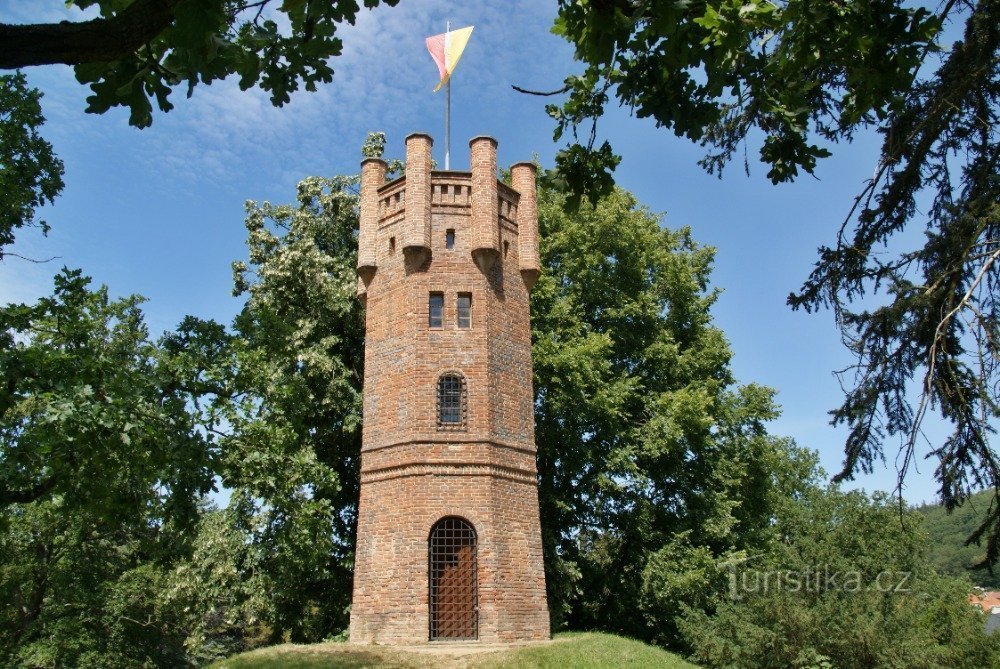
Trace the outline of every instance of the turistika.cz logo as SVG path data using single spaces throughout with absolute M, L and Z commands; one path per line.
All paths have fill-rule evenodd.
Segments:
M 897 594 L 904 594 L 910 592 L 909 584 L 913 573 L 906 571 L 882 571 L 872 575 L 858 571 L 833 569 L 828 565 L 815 565 L 802 570 L 767 570 L 739 569 L 746 561 L 742 563 L 729 565 L 729 584 L 730 596 L 735 599 L 772 592 L 801 592 L 819 594 L 830 591 L 838 591 L 852 593 L 867 591 Z

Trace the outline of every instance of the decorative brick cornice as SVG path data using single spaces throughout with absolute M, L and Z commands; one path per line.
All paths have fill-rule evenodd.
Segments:
M 533 456 L 536 454 L 536 448 L 510 442 L 489 438 L 470 436 L 466 434 L 445 433 L 436 435 L 433 439 L 422 437 L 400 440 L 374 447 L 363 448 L 361 453 L 371 453 L 403 446 L 434 443 L 439 444 L 482 444 Z
M 530 485 L 537 485 L 537 471 L 477 462 L 411 462 L 361 472 L 361 484 L 415 476 L 469 476 L 502 478 Z

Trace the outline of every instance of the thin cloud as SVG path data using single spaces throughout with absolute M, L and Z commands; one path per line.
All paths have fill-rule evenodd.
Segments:
M 55 23 L 66 21 L 81 21 L 93 19 L 99 17 L 99 10 L 97 6 L 92 6 L 82 10 L 76 6 L 69 6 L 64 3 L 52 2 L 43 3 L 38 0 L 6 0 L 0 8 L 0 22 L 10 24 Z
M 508 86 L 529 72 L 552 72 L 558 78 L 567 62 L 551 63 L 551 44 L 562 42 L 550 34 L 551 8 L 527 1 L 505 4 L 501 7 L 476 5 L 458 6 L 438 0 L 361 11 L 354 25 L 343 24 L 337 32 L 345 44 L 342 55 L 330 61 L 335 73 L 333 82 L 312 93 L 299 90 L 284 108 L 273 108 L 267 93 L 257 88 L 241 92 L 235 78 L 196 88 L 190 100 L 180 88 L 170 96 L 176 107 L 170 114 L 155 113 L 154 124 L 136 140 L 143 148 L 136 151 L 147 170 L 169 170 L 191 182 L 211 178 L 222 188 L 238 183 L 233 171 L 252 168 L 275 179 L 295 170 L 297 165 L 326 165 L 327 170 L 352 169 L 365 133 L 377 129 L 390 131 L 399 149 L 403 134 L 418 129 L 438 134 L 438 128 L 413 128 L 413 118 L 439 115 L 444 95 L 431 93 L 438 74 L 423 44 L 425 36 L 442 31 L 449 15 L 454 26 L 474 24 L 477 29 L 455 81 L 452 104 L 468 116 L 498 118 L 508 113 L 516 96 Z M 69 76 L 46 89 L 52 99 L 46 105 L 68 112 L 79 102 L 81 86 Z M 529 42 L 534 48 L 509 49 L 512 16 L 518 17 L 518 30 L 536 33 Z M 108 112 L 117 126 L 125 122 L 123 110 Z M 103 141 L 109 138 L 91 134 L 85 141 Z

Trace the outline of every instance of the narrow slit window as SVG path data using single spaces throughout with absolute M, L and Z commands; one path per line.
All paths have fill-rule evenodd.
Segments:
M 446 232 L 446 249 L 450 250 L 454 249 L 455 239 L 455 233 L 454 229 L 448 229 Z
M 449 430 L 464 429 L 466 424 L 467 408 L 467 396 L 464 377 L 457 373 L 447 373 L 439 377 L 437 388 L 437 424 L 439 429 Z
M 464 329 L 471 328 L 471 308 L 472 298 L 471 293 L 459 293 L 457 297 L 457 326 Z
M 429 298 L 429 310 L 428 325 L 432 328 L 439 328 L 443 326 L 443 317 L 444 297 L 443 293 L 437 292 L 431 292 Z
M 389 242 L 389 253 L 394 255 L 395 251 L 395 237 L 390 237 Z

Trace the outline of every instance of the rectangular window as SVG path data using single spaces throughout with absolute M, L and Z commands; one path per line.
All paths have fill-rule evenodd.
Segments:
M 465 396 L 464 381 L 461 376 L 454 374 L 445 374 L 440 377 L 438 383 L 438 427 L 462 427 L 465 419 Z
M 429 314 L 428 325 L 432 328 L 440 328 L 443 324 L 443 317 L 444 297 L 443 293 L 437 292 L 431 292 L 429 298 Z
M 457 297 L 457 324 L 459 328 L 471 328 L 471 293 L 459 293 Z
M 455 233 L 454 229 L 448 229 L 446 232 L 446 249 L 450 250 L 454 249 L 455 239 Z

